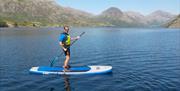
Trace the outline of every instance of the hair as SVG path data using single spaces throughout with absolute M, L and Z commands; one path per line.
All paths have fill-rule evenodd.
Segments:
M 68 27 L 69 29 L 69 26 L 65 25 L 64 28 L 64 30 L 67 30 L 65 28 Z

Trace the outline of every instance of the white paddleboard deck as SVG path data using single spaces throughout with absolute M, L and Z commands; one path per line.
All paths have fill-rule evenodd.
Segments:
M 82 66 L 72 67 L 69 69 L 67 70 L 69 71 L 64 71 L 64 68 L 60 67 L 52 67 L 44 66 L 41 66 L 37 67 L 32 67 L 29 71 L 31 72 L 29 73 L 42 74 L 54 74 L 59 75 L 57 74 L 62 75 L 60 74 L 73 75 L 88 74 L 103 74 L 112 72 L 112 66 Z

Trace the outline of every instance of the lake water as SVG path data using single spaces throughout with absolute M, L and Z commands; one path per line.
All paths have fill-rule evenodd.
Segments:
M 62 51 L 58 44 L 58 37 L 61 32 L 62 28 L 9 28 L 5 29 L 0 29 L 0 87 L 1 91 L 180 91 L 180 29 L 173 29 L 153 28 L 147 29 L 129 28 L 72 28 L 70 33 L 72 37 L 78 35 L 84 31 L 86 32 L 71 48 L 71 58 L 70 63 L 72 66 L 93 65 L 111 65 L 113 68 L 113 72 L 109 74 L 99 75 L 78 75 L 74 76 L 52 75 L 37 75 L 29 73 L 29 69 L 33 66 L 46 66 L 50 65 L 50 60 L 51 60 L 62 52 Z M 54 65 L 57 66 L 63 66 L 64 56 L 63 54 L 59 59 Z

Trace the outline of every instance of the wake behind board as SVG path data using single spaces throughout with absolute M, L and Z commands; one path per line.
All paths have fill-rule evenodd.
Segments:
M 88 74 L 101 74 L 108 73 L 112 71 L 112 66 L 82 66 L 72 67 L 67 70 L 69 71 L 64 72 L 64 68 L 60 67 L 52 67 L 44 66 L 41 66 L 37 67 L 32 67 L 29 71 L 31 72 L 29 73 L 42 74 L 60 74 L 73 75 Z

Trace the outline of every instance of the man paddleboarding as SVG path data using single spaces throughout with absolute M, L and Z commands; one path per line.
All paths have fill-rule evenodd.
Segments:
M 70 69 L 70 65 L 68 65 L 70 58 L 70 50 L 71 40 L 76 40 L 80 38 L 80 36 L 77 36 L 73 38 L 70 37 L 69 32 L 69 26 L 64 26 L 64 32 L 60 34 L 59 38 L 59 42 L 60 46 L 63 50 L 65 55 L 65 58 L 63 67 L 66 71 L 69 67 Z

